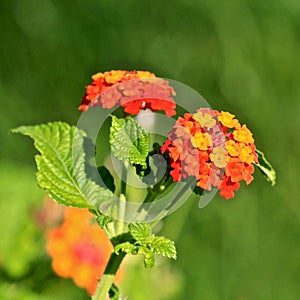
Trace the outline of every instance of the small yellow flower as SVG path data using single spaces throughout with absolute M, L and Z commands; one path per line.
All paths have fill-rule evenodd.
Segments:
M 229 128 L 232 128 L 238 126 L 239 122 L 237 119 L 234 119 L 235 115 L 231 114 L 228 112 L 223 112 L 222 110 L 221 115 L 218 116 L 218 119 L 222 124 L 223 125 Z
M 232 140 L 228 140 L 227 142 L 226 140 L 226 149 L 231 156 L 238 156 L 240 155 L 241 145 L 242 144 L 235 142 L 237 141 Z
M 192 145 L 196 148 L 198 148 L 203 151 L 208 149 L 208 147 L 212 145 L 212 139 L 210 135 L 208 133 L 196 132 L 194 136 L 191 139 Z
M 154 77 L 156 76 L 152 73 L 148 71 L 137 71 L 137 74 L 139 78 L 145 78 Z
M 94 80 L 97 80 L 102 77 L 104 77 L 104 74 L 100 72 L 97 73 L 92 76 L 93 81 Z
M 242 162 L 247 162 L 245 163 L 249 164 L 253 163 L 255 157 L 254 156 L 252 149 L 248 146 L 243 146 L 245 147 L 241 148 L 240 154 L 240 158 Z
M 107 83 L 114 84 L 121 80 L 124 75 L 126 74 L 126 71 L 120 70 L 113 70 L 109 72 L 105 72 L 105 79 Z
M 249 143 L 254 143 L 254 139 L 253 139 L 251 131 L 249 130 L 245 124 L 240 128 L 235 130 L 234 129 L 233 135 L 235 140 L 240 142 Z

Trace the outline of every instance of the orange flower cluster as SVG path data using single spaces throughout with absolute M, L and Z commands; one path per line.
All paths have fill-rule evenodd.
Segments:
M 168 116 L 172 116 L 176 114 L 175 109 L 176 105 L 172 97 L 176 94 L 171 86 L 170 88 L 168 81 L 156 77 L 154 74 L 147 71 L 135 71 L 113 70 L 109 72 L 99 73 L 92 76 L 93 82 L 86 87 L 86 93 L 83 97 L 79 110 L 86 111 L 88 107 L 99 106 L 105 108 L 112 108 L 119 105 L 123 107 L 125 112 L 133 115 L 139 113 L 141 109 L 149 108 L 153 111 L 164 111 Z
M 99 279 L 102 275 L 112 250 L 112 246 L 106 234 L 97 224 L 92 222 L 92 214 L 87 210 L 68 207 L 65 210 L 63 223 L 58 227 L 48 230 L 47 235 L 47 253 L 51 256 L 53 269 L 58 276 L 66 278 L 72 278 L 76 285 L 86 289 L 91 296 L 94 293 Z
M 240 186 L 240 181 L 244 180 L 248 184 L 253 180 L 254 162 L 258 163 L 255 149 L 254 140 L 250 131 L 244 124 L 242 127 L 238 120 L 233 117 L 236 117 L 228 112 L 220 112 L 206 108 L 198 110 L 195 114 L 186 113 L 183 118 L 179 117 L 169 135 L 167 140 L 163 145 L 161 149 L 162 153 L 168 153 L 172 170 L 170 173 L 174 181 L 179 181 L 190 176 L 196 177 L 197 181 L 196 185 L 204 190 L 211 191 L 213 187 L 217 187 L 220 191 L 220 195 L 226 199 L 234 198 L 234 191 L 238 190 Z

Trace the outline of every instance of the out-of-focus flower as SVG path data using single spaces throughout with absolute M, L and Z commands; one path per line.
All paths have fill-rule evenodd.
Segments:
M 53 200 L 50 196 L 46 196 L 43 202 L 43 204 L 41 208 L 40 208 L 34 212 L 34 219 L 38 226 L 43 228 L 47 228 L 52 227 L 59 224 L 62 220 L 64 212 L 65 207 L 59 204 Z
M 65 210 L 63 223 L 58 227 L 47 230 L 47 252 L 52 259 L 52 265 L 53 269 L 58 276 L 66 278 L 72 278 L 76 285 L 86 289 L 91 296 L 94 293 L 99 279 L 102 275 L 109 258 L 112 251 L 112 246 L 105 232 L 97 224 L 93 222 L 93 215 L 87 210 L 68 207 Z
M 100 106 L 104 108 L 112 108 L 121 105 L 126 113 L 134 115 L 139 113 L 141 109 L 145 109 L 149 108 L 153 111 L 164 111 L 168 116 L 172 116 L 176 114 L 175 110 L 176 105 L 172 97 L 175 93 L 174 89 L 170 87 L 168 81 L 156 77 L 154 74 L 147 71 L 135 71 L 113 70 L 109 72 L 99 73 L 92 76 L 93 82 L 86 87 L 86 93 L 83 97 L 79 110 L 86 111 L 89 107 Z
M 253 179 L 252 173 L 254 172 L 253 163 L 257 163 L 257 155 L 255 149 L 254 140 L 250 131 L 246 125 L 241 126 L 238 120 L 234 118 L 235 116 L 227 112 L 206 109 L 200 109 L 194 114 L 186 113 L 183 118 L 179 117 L 169 135 L 167 140 L 163 145 L 161 149 L 162 153 L 168 153 L 170 165 L 172 169 L 170 173 L 174 181 L 180 181 L 190 176 L 196 177 L 197 181 L 196 185 L 204 190 L 210 191 L 213 187 L 217 187 L 220 191 L 220 195 L 226 199 L 234 197 L 234 191 L 238 190 L 240 186 L 240 181 L 244 180 L 248 185 Z

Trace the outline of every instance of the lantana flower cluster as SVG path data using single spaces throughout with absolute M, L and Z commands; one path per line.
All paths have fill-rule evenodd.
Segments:
M 220 190 L 220 195 L 226 199 L 234 197 L 234 192 L 240 188 L 240 183 L 243 179 L 248 185 L 253 179 L 252 174 L 254 171 L 253 163 L 258 162 L 255 150 L 254 140 L 250 131 L 246 125 L 241 125 L 234 115 L 227 112 L 221 112 L 205 108 L 199 110 L 194 114 L 186 113 L 183 118 L 179 117 L 169 135 L 167 140 L 161 148 L 162 153 L 168 153 L 171 170 L 170 174 L 174 181 L 180 181 L 190 176 L 194 176 L 197 180 L 196 185 L 204 190 L 211 191 L 214 186 Z
M 98 73 L 92 76 L 93 82 L 86 87 L 86 93 L 83 97 L 79 110 L 86 111 L 89 107 L 100 106 L 109 109 L 119 106 L 123 107 L 125 112 L 132 115 L 138 114 L 140 110 L 149 108 L 153 111 L 164 111 L 167 116 L 172 116 L 176 114 L 175 109 L 176 105 L 172 97 L 175 96 L 175 92 L 173 88 L 169 86 L 168 81 L 156 77 L 153 73 L 146 71 L 135 71 L 113 70 L 111 71 L 102 73 Z
M 49 229 L 47 233 L 47 251 L 52 259 L 52 268 L 57 275 L 64 278 L 71 278 L 78 287 L 85 288 L 90 295 L 94 293 L 99 279 L 103 274 L 112 250 L 112 246 L 105 232 L 94 222 L 93 215 L 86 209 L 82 209 L 67 207 L 64 211 L 64 218 L 63 223 L 59 226 Z M 117 280 L 120 279 L 120 275 L 118 275 Z
M 234 192 L 239 189 L 241 180 L 249 184 L 253 179 L 254 163 L 259 163 L 251 131 L 245 125 L 241 125 L 234 115 L 227 112 L 213 110 L 206 108 L 200 108 L 195 114 L 187 113 L 178 118 L 166 141 L 161 148 L 161 153 L 167 153 L 170 173 L 174 181 L 180 181 L 192 176 L 196 178 L 196 185 L 203 190 L 210 191 L 214 188 L 218 188 L 222 197 L 229 199 L 234 197 Z M 164 111 L 167 116 L 175 116 L 176 105 L 172 97 L 176 95 L 174 89 L 170 87 L 168 81 L 156 77 L 153 73 L 146 71 L 135 71 L 113 70 L 108 72 L 98 73 L 92 76 L 93 82 L 86 87 L 86 91 L 79 109 L 85 111 L 90 107 L 99 106 L 106 108 L 122 106 L 126 113 L 134 115 L 139 113 L 141 109 L 149 108 L 153 111 Z

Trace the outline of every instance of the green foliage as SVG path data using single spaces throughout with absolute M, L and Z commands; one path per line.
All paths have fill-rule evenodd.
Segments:
M 145 246 L 138 246 L 137 249 L 138 254 L 143 254 L 144 256 L 144 264 L 145 268 L 151 268 L 153 267 L 155 263 L 155 259 L 153 251 L 147 247 Z
M 114 248 L 114 252 L 118 255 L 121 253 L 119 252 L 124 252 L 128 254 L 133 254 L 133 255 L 137 254 L 136 248 L 135 245 L 134 245 L 128 241 L 126 242 L 125 242 L 115 246 Z
M 148 243 L 151 240 L 152 236 L 152 231 L 150 225 L 147 223 L 132 223 L 128 225 L 129 231 L 134 239 L 139 243 L 142 245 L 144 245 Z
M 127 161 L 132 164 L 138 164 L 146 167 L 146 159 L 148 155 L 149 151 L 150 143 L 150 134 L 145 132 L 145 130 L 139 125 L 135 119 L 131 117 L 123 118 L 117 118 L 116 116 L 112 116 L 112 124 L 110 130 L 110 139 L 111 149 L 113 154 L 116 158 L 120 160 Z
M 62 299 L 66 300 L 75 299 L 90 299 L 85 290 L 79 288 L 69 279 L 58 278 L 52 271 L 50 258 L 45 253 L 45 249 L 44 226 L 46 226 L 38 216 L 44 195 L 44 191 L 37 187 L 32 168 L 28 168 L 23 166 L 15 166 L 11 164 L 5 164 L 0 170 L 0 200 L 0 217 L 0 234 L 1 238 L 0 249 L 1 262 L 0 263 L 0 299 L 7 300 L 15 299 L 16 300 L 43 300 Z
M 163 237 L 153 237 L 151 242 L 149 245 L 153 253 L 169 258 L 176 259 L 177 254 L 176 252 L 176 248 L 174 242 L 170 240 Z
M 276 183 L 276 173 L 274 169 L 270 163 L 269 163 L 264 154 L 264 153 L 257 149 L 256 148 L 256 152 L 258 155 L 258 164 L 255 165 L 262 171 L 262 172 L 266 178 L 270 183 L 273 187 Z
M 139 254 L 144 254 L 144 264 L 146 268 L 150 268 L 154 266 L 155 262 L 155 254 L 169 258 L 176 259 L 176 249 L 173 241 L 169 240 L 164 237 L 157 237 L 152 233 L 151 226 L 147 223 L 132 223 L 128 225 L 129 231 L 133 240 L 127 241 L 115 246 L 114 250 L 116 254 L 123 252 L 134 255 Z
M 99 214 L 96 218 L 97 222 L 102 229 L 105 228 L 105 227 L 108 223 L 112 222 L 112 219 L 108 216 L 101 214 Z
M 85 133 L 79 130 L 75 127 L 62 122 L 51 123 L 33 126 L 22 126 L 13 130 L 13 132 L 30 136 L 34 141 L 34 145 L 41 155 L 35 155 L 38 170 L 37 175 L 38 184 L 42 188 L 55 200 L 59 203 L 68 206 L 72 206 L 82 208 L 89 208 L 98 207 L 103 203 L 109 201 L 113 196 L 112 192 L 107 189 L 101 187 L 86 177 L 85 170 L 85 153 L 83 149 L 83 145 Z

